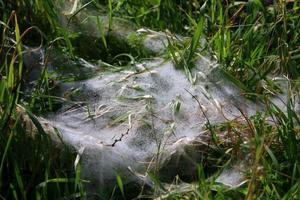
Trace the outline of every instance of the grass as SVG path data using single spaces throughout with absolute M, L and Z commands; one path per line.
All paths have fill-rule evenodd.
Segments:
M 147 0 L 143 1 L 127 0 L 116 1 L 109 0 L 104 3 L 99 1 L 88 1 L 72 15 L 69 20 L 91 4 L 106 4 L 110 30 L 116 16 L 133 22 L 139 27 L 147 27 L 160 31 L 173 32 L 190 38 L 182 41 L 174 40 L 173 36 L 168 38 L 168 55 L 177 67 L 185 72 L 191 83 L 196 82 L 191 72 L 199 54 L 209 55 L 220 63 L 225 76 L 243 90 L 245 96 L 264 104 L 267 110 L 250 117 L 242 113 L 243 119 L 228 121 L 222 124 L 209 126 L 209 133 L 213 139 L 207 157 L 218 161 L 220 165 L 218 172 L 211 174 L 207 166 L 199 163 L 197 183 L 185 186 L 175 183 L 167 187 L 162 185 L 157 177 L 152 177 L 159 191 L 154 191 L 150 198 L 158 197 L 167 199 L 300 199 L 300 166 L 299 145 L 300 121 L 296 106 L 299 98 L 300 30 L 299 1 L 274 1 L 270 4 L 266 1 L 253 0 L 249 1 L 191 0 Z M 0 117 L 0 199 L 86 199 L 80 175 L 80 165 L 74 170 L 73 165 L 76 155 L 67 147 L 57 149 L 33 113 L 43 113 L 55 109 L 55 99 L 50 93 L 48 68 L 44 69 L 36 83 L 36 87 L 31 98 L 24 98 L 25 71 L 23 57 L 24 49 L 23 43 L 34 46 L 56 47 L 72 57 L 78 56 L 74 50 L 77 38 L 59 25 L 55 5 L 56 1 L 42 0 L 0 1 L 0 19 L 1 35 L 0 58 Z M 237 189 L 229 189 L 217 184 L 215 179 L 220 171 L 226 167 L 226 163 L 239 159 L 245 155 L 249 157 L 249 169 L 246 174 L 247 182 Z M 144 53 L 132 55 L 127 52 L 114 56 L 112 63 L 123 63 L 124 56 L 134 62 L 142 57 Z M 287 99 L 284 108 L 278 107 L 270 101 L 275 94 L 284 93 Z M 108 42 L 103 30 L 103 22 L 97 17 L 97 25 L 103 46 L 108 49 Z M 275 76 L 285 76 L 287 81 L 287 88 L 279 88 L 274 80 Z M 116 183 L 123 197 L 127 196 L 121 177 L 117 176 Z M 180 98 L 175 98 L 173 108 L 175 115 L 180 109 Z M 224 135 L 229 139 L 229 143 L 224 143 Z M 123 115 L 115 120 L 123 120 Z
M 49 137 L 36 117 L 32 114 L 30 105 L 22 100 L 25 69 L 24 68 L 23 54 L 24 50 L 22 44 L 23 40 L 32 29 L 28 28 L 21 32 L 19 21 L 16 12 L 12 12 L 7 21 L 1 23 L 2 36 L 2 40 L 0 52 L 1 56 L 1 63 L 0 102 L 0 114 L 1 118 L 0 123 L 0 161 L 0 199 L 56 199 L 60 198 L 77 199 L 85 197 L 80 178 L 80 173 L 79 168 L 73 169 L 74 152 L 66 146 L 62 148 L 57 147 Z M 40 79 L 47 82 L 46 73 L 43 73 Z M 11 39 L 17 41 L 11 45 Z

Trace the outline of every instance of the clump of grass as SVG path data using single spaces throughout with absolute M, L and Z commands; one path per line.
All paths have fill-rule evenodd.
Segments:
M 198 23 L 194 22 L 195 24 L 195 32 L 190 41 L 186 42 L 182 45 L 183 44 L 178 44 L 179 41 L 173 41 L 173 38 L 167 38 L 168 40 L 168 48 L 170 55 L 171 58 L 176 67 L 180 69 L 184 69 L 185 72 L 190 82 L 193 83 L 195 82 L 195 78 L 192 77 L 191 69 L 194 67 L 196 59 L 198 58 L 197 53 L 199 49 L 199 44 L 201 36 L 202 36 L 204 24 L 204 19 L 200 18 Z
M 291 59 L 290 54 L 296 50 L 299 43 L 295 32 L 286 30 L 288 26 L 298 26 L 299 22 L 296 18 L 295 10 L 291 10 L 287 11 L 285 3 L 280 1 L 270 6 L 263 5 L 261 1 L 252 1 L 241 3 L 231 2 L 225 5 L 217 2 L 219 1 L 211 1 L 211 6 L 207 6 L 210 8 L 207 12 L 211 16 L 211 20 L 207 19 L 207 34 L 209 38 L 210 47 L 215 51 L 219 62 L 223 64 L 224 68 L 239 80 L 252 92 L 257 93 L 261 92 L 260 88 L 262 81 L 270 82 L 269 76 L 283 73 L 291 77 L 298 77 L 296 70 L 297 66 L 295 60 Z M 289 39 L 291 43 L 287 41 L 289 33 Z
M 298 199 L 300 194 L 299 173 L 299 157 L 298 150 L 300 142 L 299 138 L 300 128 L 299 116 L 295 110 L 294 98 L 290 98 L 286 105 L 287 112 L 283 111 L 274 104 L 266 97 L 267 112 L 263 113 L 258 113 L 250 118 L 243 114 L 243 118 L 230 121 L 212 127 L 211 130 L 216 137 L 211 144 L 208 156 L 219 160 L 219 170 L 209 175 L 207 168 L 204 168 L 205 163 L 199 164 L 197 182 L 190 184 L 185 184 L 178 180 L 174 181 L 171 185 L 166 186 L 159 196 L 163 199 Z M 246 182 L 237 188 L 230 188 L 219 184 L 216 180 L 221 171 L 226 167 L 228 163 L 233 163 L 237 160 L 244 160 L 249 164 L 243 169 Z M 294 96 L 290 93 L 289 96 Z
M 7 23 L 2 22 L 0 26 L 4 27 L 2 34 L 3 38 L 0 53 L 4 57 L 4 61 L 1 61 L 0 75 L 1 79 L 0 86 L 0 133 L 0 195 L 1 199 L 46 199 L 69 198 L 79 199 L 85 196 L 80 179 L 80 171 L 73 169 L 74 153 L 66 147 L 62 149 L 56 148 L 50 137 L 46 133 L 37 119 L 30 111 L 30 107 L 22 107 L 22 91 L 21 91 L 23 80 L 23 53 L 22 40 L 27 31 L 21 32 L 17 15 L 14 11 L 10 16 Z M 13 40 L 17 41 L 14 45 L 9 45 L 10 35 L 6 34 L 7 29 L 14 29 Z
M 276 75 L 284 73 L 292 78 L 297 78 L 299 75 L 298 71 L 299 55 L 298 47 L 300 43 L 297 31 L 300 25 L 298 14 L 300 9 L 298 3 L 290 3 L 288 7 L 284 1 L 280 1 L 269 4 L 259 1 L 250 1 L 246 2 L 238 1 L 228 1 L 224 2 L 216 0 L 208 1 L 167 1 L 145 1 L 141 2 L 129 1 L 123 1 L 118 6 L 117 10 L 121 15 L 133 20 L 140 26 L 147 26 L 151 28 L 168 29 L 184 36 L 192 36 L 191 44 L 182 44 L 178 46 L 173 41 L 169 41 L 170 53 L 176 65 L 180 66 L 184 69 L 190 66 L 190 61 L 194 59 L 196 48 L 199 46 L 197 36 L 202 35 L 206 36 L 207 44 L 205 49 L 215 56 L 227 72 L 244 85 L 247 93 L 257 93 L 262 92 L 261 88 L 262 82 L 266 82 L 267 87 L 271 90 L 274 90 L 270 77 Z

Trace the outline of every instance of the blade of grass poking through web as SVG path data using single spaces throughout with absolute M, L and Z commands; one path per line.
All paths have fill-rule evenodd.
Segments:
M 118 174 L 116 178 L 117 179 L 117 183 L 120 190 L 124 199 L 125 199 L 124 189 L 122 180 L 120 176 Z
M 103 28 L 101 19 L 98 15 L 97 19 L 97 23 L 99 31 L 100 32 L 102 41 L 105 47 L 106 50 L 107 48 L 107 44 L 105 36 L 104 28 Z
M 171 56 L 171 58 L 176 67 L 180 68 L 178 67 L 180 67 L 180 63 L 177 57 L 176 52 L 177 51 L 179 50 L 175 49 L 175 47 L 170 39 L 167 37 L 168 43 L 168 50 Z
M 199 44 L 199 41 L 203 31 L 204 19 L 205 18 L 201 17 L 197 25 L 196 30 L 193 36 L 191 41 L 191 45 L 189 50 L 188 63 L 190 64 L 191 61 L 196 51 Z
M 80 177 L 81 171 L 80 159 L 82 154 L 83 154 L 85 148 L 83 147 L 81 147 L 78 152 L 76 158 L 74 162 L 75 173 L 75 177 L 74 190 L 75 191 L 78 189 L 81 195 L 84 196 L 83 188 L 81 187 L 82 185 L 81 186 L 81 181 Z
M 49 81 L 48 72 L 47 68 L 44 68 L 44 76 L 43 76 L 46 88 L 46 90 L 48 94 L 49 97 L 47 98 L 48 100 L 48 105 L 50 110 L 52 111 L 53 109 L 53 104 L 52 106 L 53 102 L 52 104 L 53 99 L 50 97 L 49 88 Z
M 168 50 L 171 56 L 171 58 L 176 68 L 184 69 L 187 76 L 188 76 L 188 80 L 192 83 L 194 82 L 193 79 L 193 78 L 187 63 L 182 52 L 174 45 L 173 46 L 173 42 L 167 37 L 168 43 Z

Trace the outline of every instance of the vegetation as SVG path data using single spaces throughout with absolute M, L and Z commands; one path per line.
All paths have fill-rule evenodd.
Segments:
M 220 165 L 248 154 L 251 169 L 247 175 L 248 181 L 239 188 L 230 190 L 216 183 L 214 174 L 210 178 L 204 167 L 199 164 L 197 184 L 184 188 L 177 188 L 175 184 L 167 190 L 153 177 L 159 191 L 165 191 L 160 198 L 176 199 L 300 199 L 300 161 L 299 148 L 300 118 L 296 108 L 299 100 L 300 46 L 299 32 L 300 28 L 300 2 L 280 0 L 276 1 L 251 0 L 247 1 L 195 0 L 119 0 L 97 1 L 85 1 L 84 6 L 104 4 L 108 8 L 109 30 L 117 16 L 135 23 L 139 27 L 145 26 L 158 31 L 164 31 L 169 34 L 177 33 L 190 38 L 181 42 L 174 41 L 170 37 L 167 53 L 177 67 L 183 69 L 193 83 L 191 72 L 195 61 L 200 54 L 210 55 L 219 62 L 225 75 L 243 90 L 245 96 L 255 101 L 264 103 L 266 111 L 250 117 L 244 115 L 244 121 L 231 121 L 218 125 L 207 126 L 214 142 L 209 156 L 220 160 Z M 28 0 L 0 1 L 0 24 L 1 30 L 0 59 L 0 199 L 86 199 L 80 178 L 80 167 L 73 168 L 75 154 L 67 147 L 57 149 L 33 113 L 42 113 L 54 109 L 56 99 L 49 94 L 50 81 L 46 67 L 36 81 L 33 95 L 28 96 L 24 90 L 27 76 L 30 70 L 24 67 L 23 57 L 26 45 L 41 46 L 47 50 L 54 46 L 72 57 L 76 57 L 77 36 L 59 25 L 56 0 Z M 284 108 L 278 107 L 270 101 L 275 94 L 286 94 L 287 101 Z M 136 53 L 132 56 L 127 53 L 116 58 L 128 57 L 131 61 L 141 59 L 146 53 Z M 284 77 L 286 84 L 285 88 L 278 86 L 275 80 L 276 76 Z M 121 178 L 117 176 L 117 184 L 123 196 L 125 196 Z M 101 40 L 106 48 L 109 48 L 108 40 L 101 31 Z M 224 143 L 222 134 L 231 139 L 230 145 Z M 118 59 L 109 63 L 123 65 L 124 61 Z M 150 197 L 154 197 L 158 193 L 154 190 Z M 86 7 L 82 7 L 75 15 Z M 109 62 L 110 55 L 105 60 Z

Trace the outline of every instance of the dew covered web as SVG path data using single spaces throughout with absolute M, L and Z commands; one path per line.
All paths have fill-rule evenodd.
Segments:
M 86 71 L 86 67 L 95 71 L 93 78 L 80 81 L 60 83 L 58 93 L 73 103 L 66 103 L 56 112 L 46 117 L 50 124 L 58 129 L 61 134 L 63 141 L 73 147 L 80 155 L 82 171 L 82 178 L 91 181 L 86 185 L 89 193 L 100 193 L 111 190 L 116 182 L 116 174 L 121 177 L 124 184 L 135 183 L 151 185 L 151 181 L 147 177 L 147 171 L 157 171 L 162 182 L 171 182 L 177 174 L 182 178 L 192 177 L 196 170 L 197 164 L 202 161 L 202 153 L 207 147 L 207 136 L 205 126 L 208 121 L 213 124 L 240 117 L 242 112 L 247 115 L 252 115 L 260 108 L 242 97 L 241 92 L 234 84 L 227 80 L 216 63 L 200 55 L 192 72 L 195 82 L 191 83 L 188 79 L 183 70 L 178 70 L 171 61 L 155 58 L 142 63 L 136 63 L 132 69 L 114 73 L 110 72 L 97 72 L 97 67 L 86 63 L 81 70 Z M 146 34 L 143 45 L 148 52 L 157 53 L 164 51 L 167 40 L 163 34 L 143 29 Z M 84 10 L 76 16 L 81 24 L 73 25 L 89 37 L 100 37 L 96 28 L 90 28 L 97 23 L 88 23 L 92 18 L 90 14 L 84 14 Z M 124 41 L 133 31 L 126 26 L 126 31 L 123 29 L 111 30 L 117 33 L 125 33 L 124 37 L 120 36 Z M 118 24 L 115 19 L 114 24 Z
M 198 77 L 195 83 L 191 84 L 184 73 L 173 66 L 172 62 L 159 60 L 155 60 L 138 64 L 141 69 L 137 71 L 125 71 L 117 73 L 100 73 L 91 79 L 70 83 L 65 83 L 61 85 L 63 96 L 69 95 L 73 102 L 72 104 L 65 103 L 63 107 L 54 114 L 48 116 L 49 122 L 59 130 L 64 141 L 74 147 L 81 154 L 82 172 L 83 177 L 91 181 L 89 189 L 93 190 L 101 188 L 103 190 L 115 184 L 115 178 L 117 174 L 124 178 L 124 182 L 140 182 L 141 177 L 133 174 L 137 173 L 145 175 L 147 170 L 157 169 L 161 171 L 160 175 L 162 180 L 169 181 L 178 173 L 183 177 L 192 175 L 195 171 L 197 162 L 201 162 L 201 154 L 197 150 L 205 147 L 205 122 L 215 123 L 241 116 L 239 109 L 246 113 L 255 112 L 253 105 L 240 97 L 239 90 L 232 84 L 224 79 L 214 64 L 203 57 L 201 57 L 193 74 Z

